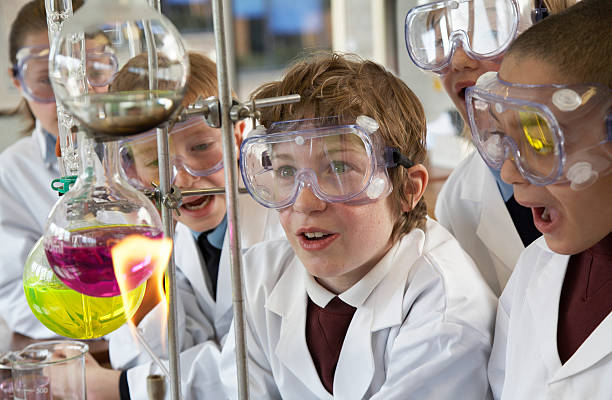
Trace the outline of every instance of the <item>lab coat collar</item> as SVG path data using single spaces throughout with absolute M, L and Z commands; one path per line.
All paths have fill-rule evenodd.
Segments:
M 612 312 L 607 316 L 587 338 L 565 364 L 561 365 L 558 354 L 557 343 L 557 330 L 560 295 L 566 271 L 570 256 L 558 254 L 549 249 L 543 236 L 533 243 L 544 250 L 541 256 L 534 265 L 543 265 L 541 272 L 527 292 L 529 305 L 534 309 L 534 314 L 539 318 L 534 318 L 536 326 L 536 333 L 542 332 L 538 338 L 543 352 L 546 365 L 550 372 L 551 379 L 548 384 L 557 382 L 582 372 L 595 364 L 612 352 L 612 342 L 609 335 L 612 330 Z
M 470 185 L 463 185 L 461 195 L 463 199 L 482 203 L 481 212 L 476 233 L 485 246 L 497 256 L 508 270 L 512 271 L 517 260 L 517 255 L 524 251 L 524 246 L 516 229 L 510 215 L 506 210 L 506 206 L 499 191 L 497 184 L 491 172 L 479 155 L 475 154 L 473 159 L 470 163 L 470 167 L 465 174 L 465 179 L 469 179 L 474 183 Z
M 372 332 L 402 324 L 402 305 L 407 276 L 411 267 L 422 253 L 425 242 L 425 234 L 421 229 L 415 229 L 394 245 L 372 271 L 361 280 L 362 284 L 353 286 L 354 290 L 343 301 L 357 302 L 358 306 L 347 332 L 338 362 L 334 382 L 334 398 L 341 399 L 363 398 L 369 387 L 374 374 L 374 361 L 372 357 Z M 307 305 L 307 286 L 317 282 L 313 282 L 296 255 L 294 257 L 272 290 L 264 307 L 282 318 L 280 336 L 275 352 L 280 361 L 319 398 L 332 398 L 322 385 L 311 357 L 305 339 L 305 329 Z M 312 294 L 320 301 L 324 301 L 333 294 L 315 290 Z
M 394 245 L 368 274 L 349 289 L 338 296 L 344 302 L 356 308 L 366 307 L 374 309 L 374 317 L 371 327 L 373 331 L 387 328 L 401 323 L 402 313 L 402 302 L 404 291 L 405 278 L 409 269 L 402 266 L 411 266 L 422 253 L 425 241 L 425 233 L 420 229 L 414 229 Z M 305 268 L 295 254 L 288 269 L 286 269 L 270 294 L 266 303 L 266 308 L 284 318 L 294 312 L 295 308 L 304 307 L 306 305 L 287 300 L 294 298 L 299 289 L 303 291 L 305 296 L 310 295 L 312 300 L 319 306 L 324 307 L 335 295 L 322 287 L 307 273 Z M 384 279 L 388 274 L 390 279 Z

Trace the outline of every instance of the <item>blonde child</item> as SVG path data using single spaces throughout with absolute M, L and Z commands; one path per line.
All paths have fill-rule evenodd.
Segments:
M 224 195 L 185 197 L 177 212 L 173 214 L 175 220 L 174 255 L 177 267 L 178 309 L 181 382 L 183 398 L 219 398 L 224 391 L 218 376 L 218 363 L 221 347 L 233 317 L 228 247 L 226 236 L 226 204 Z M 220 129 L 209 127 L 203 116 L 195 116 L 176 124 L 169 135 L 169 154 L 172 184 L 183 190 L 224 187 L 222 140 Z M 89 358 L 87 369 L 87 383 L 88 399 L 147 399 L 146 378 L 155 368 L 129 332 L 129 327 L 125 326 L 111 335 L 109 345 L 111 362 L 114 370 L 102 368 Z M 152 189 L 152 183 L 159 183 L 156 130 L 124 140 L 120 144 L 120 162 L 123 176 L 138 189 Z M 241 244 L 246 248 L 257 242 L 282 235 L 276 217 L 245 196 L 240 201 Z M 165 339 L 159 336 L 165 329 L 165 312 L 159 298 L 149 291 L 151 284 L 134 320 L 142 334 L 160 358 L 167 358 Z M 200 95 L 205 98 L 217 94 L 216 66 L 213 61 L 199 53 L 189 52 L 190 72 L 184 105 L 193 104 Z M 140 83 L 134 75 L 148 62 L 144 56 L 135 58 L 122 69 L 111 85 L 109 90 L 134 90 Z M 242 139 L 244 123 L 240 122 L 235 125 L 235 137 L 238 145 Z
M 322 54 L 294 64 L 280 81 L 262 86 L 253 97 L 257 98 L 298 93 L 302 102 L 263 110 L 261 121 L 267 133 L 251 135 L 241 146 L 241 170 L 246 187 L 259 203 L 277 210 L 287 238 L 256 245 L 244 255 L 250 398 L 393 399 L 417 398 L 422 399 L 488 398 L 489 392 L 485 369 L 490 346 L 494 297 L 471 260 L 445 229 L 427 217 L 422 195 L 429 177 L 422 163 L 425 157 L 425 117 L 418 99 L 403 82 L 377 64 L 338 54 Z M 234 336 L 231 329 L 222 352 L 221 376 L 231 398 L 237 398 Z
M 489 366 L 489 377 L 495 398 L 508 399 L 612 399 L 612 362 L 610 340 L 612 333 L 612 173 L 612 73 L 608 64 L 612 46 L 608 38 L 612 36 L 612 3 L 606 0 L 585 0 L 562 13 L 552 16 L 523 33 L 510 47 L 498 73 L 481 77 L 475 87 L 468 90 L 466 104 L 475 141 L 486 162 L 501 168 L 501 177 L 513 186 L 517 202 L 531 209 L 535 226 L 544 234 L 522 253 L 499 302 L 494 344 Z

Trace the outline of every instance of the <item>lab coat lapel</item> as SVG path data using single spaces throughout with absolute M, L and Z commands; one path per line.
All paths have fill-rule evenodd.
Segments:
M 388 274 L 374 289 L 362 306 L 357 309 L 349 327 L 343 344 L 334 378 L 334 398 L 350 400 L 355 399 L 361 399 L 365 397 L 374 377 L 375 367 L 372 344 L 374 332 L 400 325 L 403 319 L 403 303 L 406 279 L 411 267 L 422 252 L 425 236 L 421 230 L 413 230 L 399 245 L 391 248 L 392 253 L 383 261 L 393 265 Z
M 557 326 L 560 295 L 566 270 L 568 256 L 556 254 L 548 250 L 533 262 L 534 268 L 538 268 L 535 278 L 527 289 L 526 296 L 527 303 L 532 312 L 533 331 L 542 355 L 544 363 L 548 371 L 548 376 L 553 376 L 561 366 L 557 348 Z M 541 240 L 533 245 L 546 246 Z
M 512 220 L 508 212 L 503 212 L 506 208 L 496 183 L 491 173 L 485 168 L 480 168 L 479 177 L 473 181 L 481 183 L 481 185 L 464 185 L 464 197 L 477 201 L 482 201 L 481 213 L 477 229 L 477 235 L 486 246 L 503 264 L 508 271 L 509 276 L 517 260 L 517 255 L 523 251 L 524 247 Z M 477 157 L 479 162 L 484 163 L 480 157 Z M 508 277 L 503 277 L 504 281 Z
M 612 331 L 612 313 L 610 313 L 591 334 L 566 363 L 561 368 L 552 379 L 550 383 L 556 382 L 581 372 L 590 367 L 612 352 L 612 341 L 610 335 Z
M 223 247 L 220 259 L 217 286 L 217 291 L 215 309 L 215 326 L 218 326 L 218 322 L 223 319 L 228 312 L 232 312 L 232 293 L 231 270 L 228 233 L 226 232 L 224 239 Z
M 374 363 L 372 347 L 372 338 L 373 310 L 365 307 L 360 307 L 355 313 L 347 331 L 338 362 L 334 378 L 334 398 L 340 400 L 362 399 L 366 393 L 371 383 L 374 373 Z
M 244 195 L 239 198 L 239 206 L 238 210 L 241 245 L 243 251 L 257 243 L 263 241 L 270 232 L 269 223 L 267 220 L 270 216 L 270 211 L 257 203 L 249 195 Z M 220 260 L 215 312 L 215 321 L 220 321 L 227 313 L 232 311 L 232 295 L 229 230 L 225 234 L 222 252 Z
M 266 303 L 265 307 L 280 316 L 282 320 L 279 339 L 275 349 L 275 353 L 281 363 L 299 380 L 320 399 L 332 399 L 331 395 L 322 385 L 308 349 L 305 336 L 305 329 L 307 305 L 307 294 L 304 282 L 306 272 L 296 256 L 272 291 Z
M 174 251 L 175 263 L 181 270 L 192 286 L 195 292 L 202 296 L 206 296 L 211 297 L 208 289 L 206 285 L 206 278 L 203 272 L 204 265 L 198 248 L 191 232 L 189 228 L 181 223 L 177 223 L 175 230 Z

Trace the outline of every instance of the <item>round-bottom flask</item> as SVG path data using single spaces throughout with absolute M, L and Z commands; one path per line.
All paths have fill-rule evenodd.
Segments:
M 142 284 L 127 294 L 127 304 L 124 304 L 121 296 L 107 297 L 98 297 L 88 296 L 71 289 L 60 281 L 48 264 L 41 238 L 32 249 L 26 261 L 23 276 L 23 282 L 26 298 L 33 313 L 40 322 L 52 331 L 62 336 L 77 339 L 89 339 L 101 337 L 117 329 L 133 316 L 142 301 L 145 291 L 146 283 Z
M 159 238 L 163 236 L 161 220 L 156 208 L 146 196 L 129 185 L 119 174 L 116 142 L 96 143 L 91 139 L 82 134 L 79 139 L 80 155 L 82 165 L 80 174 L 75 184 L 54 207 L 47 222 L 43 242 L 46 255 L 51 267 L 59 279 L 70 288 L 89 296 L 104 297 L 113 297 L 121 294 L 113 266 L 111 248 L 121 240 L 131 235 Z M 153 272 L 153 254 L 145 254 L 141 259 L 131 260 L 130 268 L 122 278 L 128 291 L 135 289 L 147 280 Z

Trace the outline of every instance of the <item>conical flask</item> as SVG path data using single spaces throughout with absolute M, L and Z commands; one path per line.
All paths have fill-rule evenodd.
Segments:
M 129 292 L 125 306 L 121 296 L 107 297 L 96 297 L 88 296 L 71 289 L 59 280 L 49 265 L 43 246 L 43 237 L 35 245 L 27 258 L 23 274 L 23 282 L 25 295 L 32 312 L 40 322 L 52 331 L 62 336 L 77 339 L 89 339 L 101 337 L 117 329 L 133 316 L 143 299 L 146 283 Z
M 88 0 L 63 27 L 51 46 L 49 74 L 56 97 L 86 128 L 98 140 L 111 140 L 147 131 L 170 119 L 173 113 L 181 104 L 189 71 L 189 61 L 179 33 L 169 20 L 147 4 L 146 0 Z
M 88 296 L 107 297 L 120 295 L 119 285 L 115 277 L 111 255 L 111 247 L 129 235 L 139 235 L 151 238 L 162 238 L 162 227 L 161 220 L 156 208 L 146 196 L 129 185 L 120 175 L 118 161 L 117 142 L 95 142 L 81 132 L 78 140 L 80 151 L 81 171 L 74 186 L 57 202 L 51 212 L 46 225 L 43 243 L 49 264 L 60 280 L 69 287 Z M 134 263 L 124 277 L 126 290 L 131 291 L 139 286 L 149 278 L 153 272 L 152 258 L 145 255 L 142 259 Z

